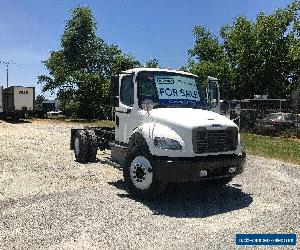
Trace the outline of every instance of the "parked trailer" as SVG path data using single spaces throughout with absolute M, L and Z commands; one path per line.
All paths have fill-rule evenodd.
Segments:
M 123 175 L 127 190 L 134 195 L 140 198 L 152 198 L 161 193 L 169 182 L 201 181 L 206 180 L 217 185 L 226 185 L 234 176 L 243 173 L 246 156 L 243 149 L 238 127 L 235 123 L 218 113 L 207 110 L 207 108 L 217 111 L 220 106 L 218 83 L 217 78 L 210 78 L 206 96 L 197 76 L 187 72 L 164 69 L 142 68 L 137 68 L 125 71 L 118 76 L 112 78 L 112 94 L 111 103 L 114 108 L 115 128 L 104 127 L 77 129 L 71 129 L 71 136 L 70 149 L 74 151 L 76 160 L 83 163 L 95 161 L 98 148 L 99 150 L 111 149 L 111 161 L 123 169 Z
M 30 114 L 34 111 L 35 89 L 34 87 L 11 86 L 2 90 L 2 96 L 1 94 L 3 106 L 2 116 L 5 118 L 10 118 L 15 119 L 24 118 L 26 114 Z

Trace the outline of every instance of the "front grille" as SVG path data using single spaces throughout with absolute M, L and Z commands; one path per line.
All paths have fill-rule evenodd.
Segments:
M 192 139 L 194 152 L 199 154 L 203 153 L 224 152 L 229 151 L 233 151 L 236 149 L 238 142 L 238 132 L 237 128 L 233 127 L 228 127 L 227 129 L 217 130 L 208 130 L 205 128 L 197 128 L 193 129 L 193 135 Z

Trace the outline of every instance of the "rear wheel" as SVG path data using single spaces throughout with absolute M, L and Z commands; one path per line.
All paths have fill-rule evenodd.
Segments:
M 74 149 L 75 157 L 77 162 L 84 163 L 88 161 L 88 156 L 87 158 L 88 152 L 88 138 L 84 130 L 79 130 L 76 135 L 75 137 L 74 144 Z
M 87 130 L 88 140 L 88 161 L 90 162 L 94 162 L 96 161 L 97 149 L 97 138 L 95 132 L 92 130 Z
M 97 148 L 97 144 L 96 146 L 97 140 L 96 136 L 93 130 L 79 130 L 76 135 L 75 137 L 74 144 L 74 149 L 76 161 L 82 163 L 90 162 L 94 162 L 96 160 Z
M 135 196 L 141 199 L 149 199 L 157 197 L 165 188 L 165 183 L 161 182 L 156 179 L 155 173 L 155 169 L 153 166 L 151 156 L 148 147 L 145 145 L 141 145 L 133 148 L 131 152 L 127 156 L 125 160 L 125 165 L 123 169 L 123 174 L 126 186 L 129 192 Z

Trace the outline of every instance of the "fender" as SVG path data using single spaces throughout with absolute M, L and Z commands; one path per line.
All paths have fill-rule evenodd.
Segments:
M 169 127 L 159 123 L 148 122 L 150 123 L 145 123 L 136 128 L 133 132 L 133 136 L 135 134 L 139 134 L 143 137 L 147 144 L 152 155 L 161 156 L 167 156 L 171 157 L 179 154 L 184 152 L 185 147 L 185 143 L 183 139 L 178 135 L 178 133 Z M 179 150 L 169 150 L 157 148 L 154 144 L 154 141 L 155 137 L 163 137 L 171 139 L 176 140 L 182 145 L 182 150 L 178 151 Z

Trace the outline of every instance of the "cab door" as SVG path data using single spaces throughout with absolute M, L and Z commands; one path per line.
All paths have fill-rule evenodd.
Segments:
M 208 78 L 207 97 L 208 108 L 209 110 L 220 114 L 220 96 L 218 80 L 217 78 L 209 77 Z
M 133 119 L 132 114 L 134 102 L 134 88 L 133 75 L 129 74 L 123 75 L 125 74 L 121 75 L 120 74 L 119 83 L 119 103 L 118 107 L 115 108 L 115 137 L 116 141 L 123 143 L 127 143 L 128 133 L 130 133 L 130 120 Z

